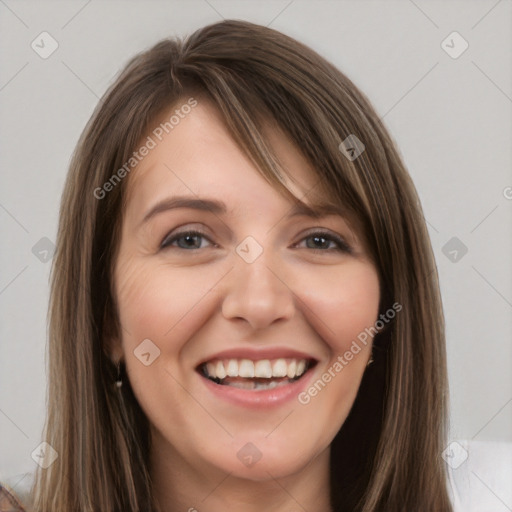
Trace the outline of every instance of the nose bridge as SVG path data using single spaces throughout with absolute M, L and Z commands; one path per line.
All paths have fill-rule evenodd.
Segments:
M 293 293 L 279 274 L 279 264 L 276 260 L 277 256 L 271 253 L 271 249 L 265 249 L 254 240 L 247 239 L 236 248 L 235 265 L 223 302 L 222 309 L 224 316 L 229 319 L 240 318 L 244 319 L 255 328 L 263 328 L 277 320 L 291 318 L 294 311 Z

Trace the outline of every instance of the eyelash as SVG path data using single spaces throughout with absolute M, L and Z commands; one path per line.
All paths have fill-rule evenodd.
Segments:
M 331 233 L 323 231 L 315 231 L 302 238 L 301 241 L 314 237 L 326 239 L 328 241 L 336 243 L 339 247 L 327 249 L 311 248 L 309 250 L 324 252 L 332 252 L 332 251 L 348 253 L 352 253 L 351 247 L 340 237 Z M 206 235 L 206 234 L 198 230 L 190 230 L 175 234 L 172 238 L 165 238 L 161 245 L 161 250 L 170 248 L 172 243 L 187 236 L 199 236 L 207 240 L 212 243 Z M 187 251 L 190 250 L 175 246 L 174 248 Z M 192 248 L 191 250 L 200 250 L 200 248 Z

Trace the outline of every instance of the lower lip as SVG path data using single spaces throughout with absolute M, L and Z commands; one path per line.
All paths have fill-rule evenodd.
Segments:
M 239 406 L 254 408 L 266 408 L 274 406 L 278 406 L 289 402 L 296 398 L 306 387 L 313 374 L 313 368 L 305 373 L 301 378 L 296 381 L 272 389 L 264 390 L 248 390 L 232 387 L 228 385 L 220 385 L 201 375 L 199 376 L 208 389 L 217 397 Z

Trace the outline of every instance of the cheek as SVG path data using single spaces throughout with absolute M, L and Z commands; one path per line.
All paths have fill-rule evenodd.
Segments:
M 212 310 L 210 291 L 226 272 L 221 269 L 213 269 L 171 268 L 164 263 L 145 261 L 139 257 L 125 260 L 119 264 L 117 272 L 119 286 L 117 292 L 120 319 L 122 328 L 122 344 L 128 376 L 135 396 L 148 417 L 155 423 L 162 425 L 167 422 L 166 411 L 179 407 L 184 410 L 184 416 L 196 414 L 193 401 L 183 401 L 183 395 L 179 383 L 186 379 L 189 369 L 182 354 L 187 342 L 197 329 L 207 321 Z M 142 353 L 138 348 L 147 338 L 157 347 L 159 352 L 151 345 L 143 351 L 149 351 L 151 359 L 158 354 L 147 367 L 136 355 Z M 175 419 L 175 429 L 184 428 L 180 417 Z
M 380 296 L 379 278 L 376 270 L 372 264 L 354 261 L 344 266 L 340 267 L 335 270 L 326 268 L 321 272 L 316 271 L 314 276 L 302 280 L 300 295 L 307 307 L 303 308 L 304 313 L 309 313 L 308 320 L 334 353 L 338 354 L 345 352 L 357 336 L 373 325 L 377 319 Z
M 124 344 L 126 349 L 132 349 L 144 339 L 148 338 L 154 341 L 162 349 L 170 344 L 179 349 L 179 340 L 186 339 L 186 335 L 192 328 L 196 329 L 206 318 L 200 318 L 201 312 L 206 315 L 208 308 L 204 307 L 207 302 L 209 293 L 226 272 L 218 268 L 205 268 L 200 270 L 191 268 L 171 269 L 164 263 L 137 261 L 129 261 L 120 265 L 117 273 L 119 277 L 118 300 L 120 318 L 123 329 Z
M 306 409 L 311 407 L 318 422 L 323 425 L 325 435 L 332 439 L 347 417 L 356 397 L 371 348 L 371 336 L 364 344 L 357 337 L 377 321 L 380 296 L 379 276 L 373 265 L 354 260 L 338 268 L 315 273 L 315 285 L 302 290 L 306 306 L 303 310 L 309 312 L 308 321 L 322 338 L 329 352 L 316 377 L 299 397 L 299 401 Z

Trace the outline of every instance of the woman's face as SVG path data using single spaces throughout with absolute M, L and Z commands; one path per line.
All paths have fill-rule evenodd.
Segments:
M 378 320 L 379 278 L 357 231 L 340 215 L 331 213 L 317 219 L 294 209 L 294 205 L 267 182 L 230 137 L 216 110 L 203 100 L 160 139 L 152 135 L 155 144 L 129 177 L 129 192 L 115 272 L 115 287 L 122 329 L 116 351 L 126 362 L 127 374 L 136 397 L 149 420 L 153 438 L 152 455 L 202 474 L 217 470 L 254 481 L 295 474 L 314 459 L 328 461 L 329 445 L 345 420 L 354 401 L 371 351 L 371 336 L 364 345 L 357 337 Z M 271 129 L 270 140 L 286 174 L 295 177 L 289 183 L 295 195 L 305 202 L 326 201 L 308 164 L 285 137 Z

